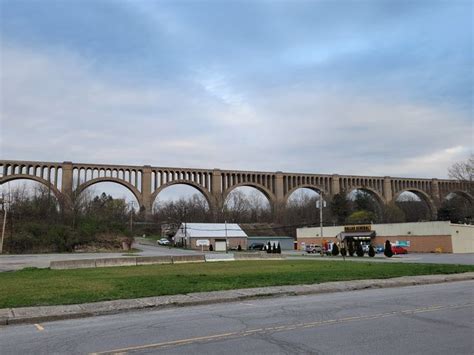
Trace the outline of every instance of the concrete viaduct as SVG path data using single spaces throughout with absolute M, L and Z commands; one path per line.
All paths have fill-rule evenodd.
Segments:
M 443 200 L 451 193 L 462 195 L 473 205 L 474 198 L 468 191 L 473 191 L 473 183 L 433 178 L 420 179 L 414 178 L 341 175 L 309 174 L 278 172 L 241 171 L 233 170 L 175 168 L 163 167 L 120 165 L 90 164 L 67 162 L 52 162 L 0 160 L 0 185 L 9 181 L 24 179 L 36 181 L 48 187 L 55 195 L 64 209 L 71 205 L 74 194 L 79 194 L 87 188 L 101 182 L 113 182 L 126 187 L 136 198 L 142 210 L 149 213 L 158 194 L 167 187 L 178 184 L 184 184 L 194 187 L 202 193 L 214 213 L 221 210 L 226 198 L 233 189 L 242 186 L 254 187 L 263 193 L 268 199 L 273 210 L 285 205 L 290 195 L 299 188 L 307 188 L 323 194 L 327 199 L 340 192 L 349 193 L 356 189 L 368 192 L 382 205 L 386 204 L 397 199 L 400 194 L 406 191 L 413 192 L 428 205 L 433 216 Z

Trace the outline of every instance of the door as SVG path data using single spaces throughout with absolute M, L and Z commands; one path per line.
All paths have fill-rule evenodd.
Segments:
M 225 253 L 226 249 L 226 242 L 224 241 L 216 241 L 215 244 L 215 251 L 224 251 Z

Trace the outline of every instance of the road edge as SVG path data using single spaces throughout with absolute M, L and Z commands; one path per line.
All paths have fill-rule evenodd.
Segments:
M 160 309 L 239 301 L 257 298 L 269 298 L 278 297 L 353 291 L 366 289 L 387 288 L 422 285 L 450 282 L 474 280 L 474 272 L 467 273 L 432 275 L 409 276 L 393 278 L 330 282 L 316 284 L 266 287 L 183 294 L 178 295 L 150 297 L 133 299 L 106 301 L 82 304 L 51 306 L 25 307 L 0 309 L 0 325 L 27 324 L 113 314 L 146 309 Z

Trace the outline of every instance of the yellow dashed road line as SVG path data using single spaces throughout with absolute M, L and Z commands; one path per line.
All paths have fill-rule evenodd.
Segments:
M 448 309 L 471 307 L 474 303 L 468 303 L 464 304 L 442 306 L 436 305 L 408 310 L 396 311 L 371 315 L 349 317 L 343 318 L 318 321 L 314 322 L 293 324 L 261 328 L 237 332 L 224 333 L 206 336 L 178 340 L 124 348 L 101 352 L 93 353 L 90 355 L 127 353 L 133 351 L 149 349 L 155 349 L 173 346 L 187 345 L 192 343 L 225 339 L 223 338 L 242 337 L 254 334 L 258 334 L 278 332 L 298 329 L 318 327 L 323 325 L 347 323 L 352 321 L 373 320 L 398 315 L 402 315 L 436 311 Z
M 39 324 L 34 324 L 34 325 L 37 329 L 39 331 L 44 331 L 44 327 Z

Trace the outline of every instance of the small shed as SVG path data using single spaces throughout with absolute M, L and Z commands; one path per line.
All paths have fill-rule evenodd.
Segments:
M 182 223 L 174 237 L 174 242 L 187 248 L 206 251 L 212 250 L 216 251 L 237 250 L 239 247 L 244 250 L 247 249 L 247 234 L 242 230 L 238 224 L 230 223 Z

